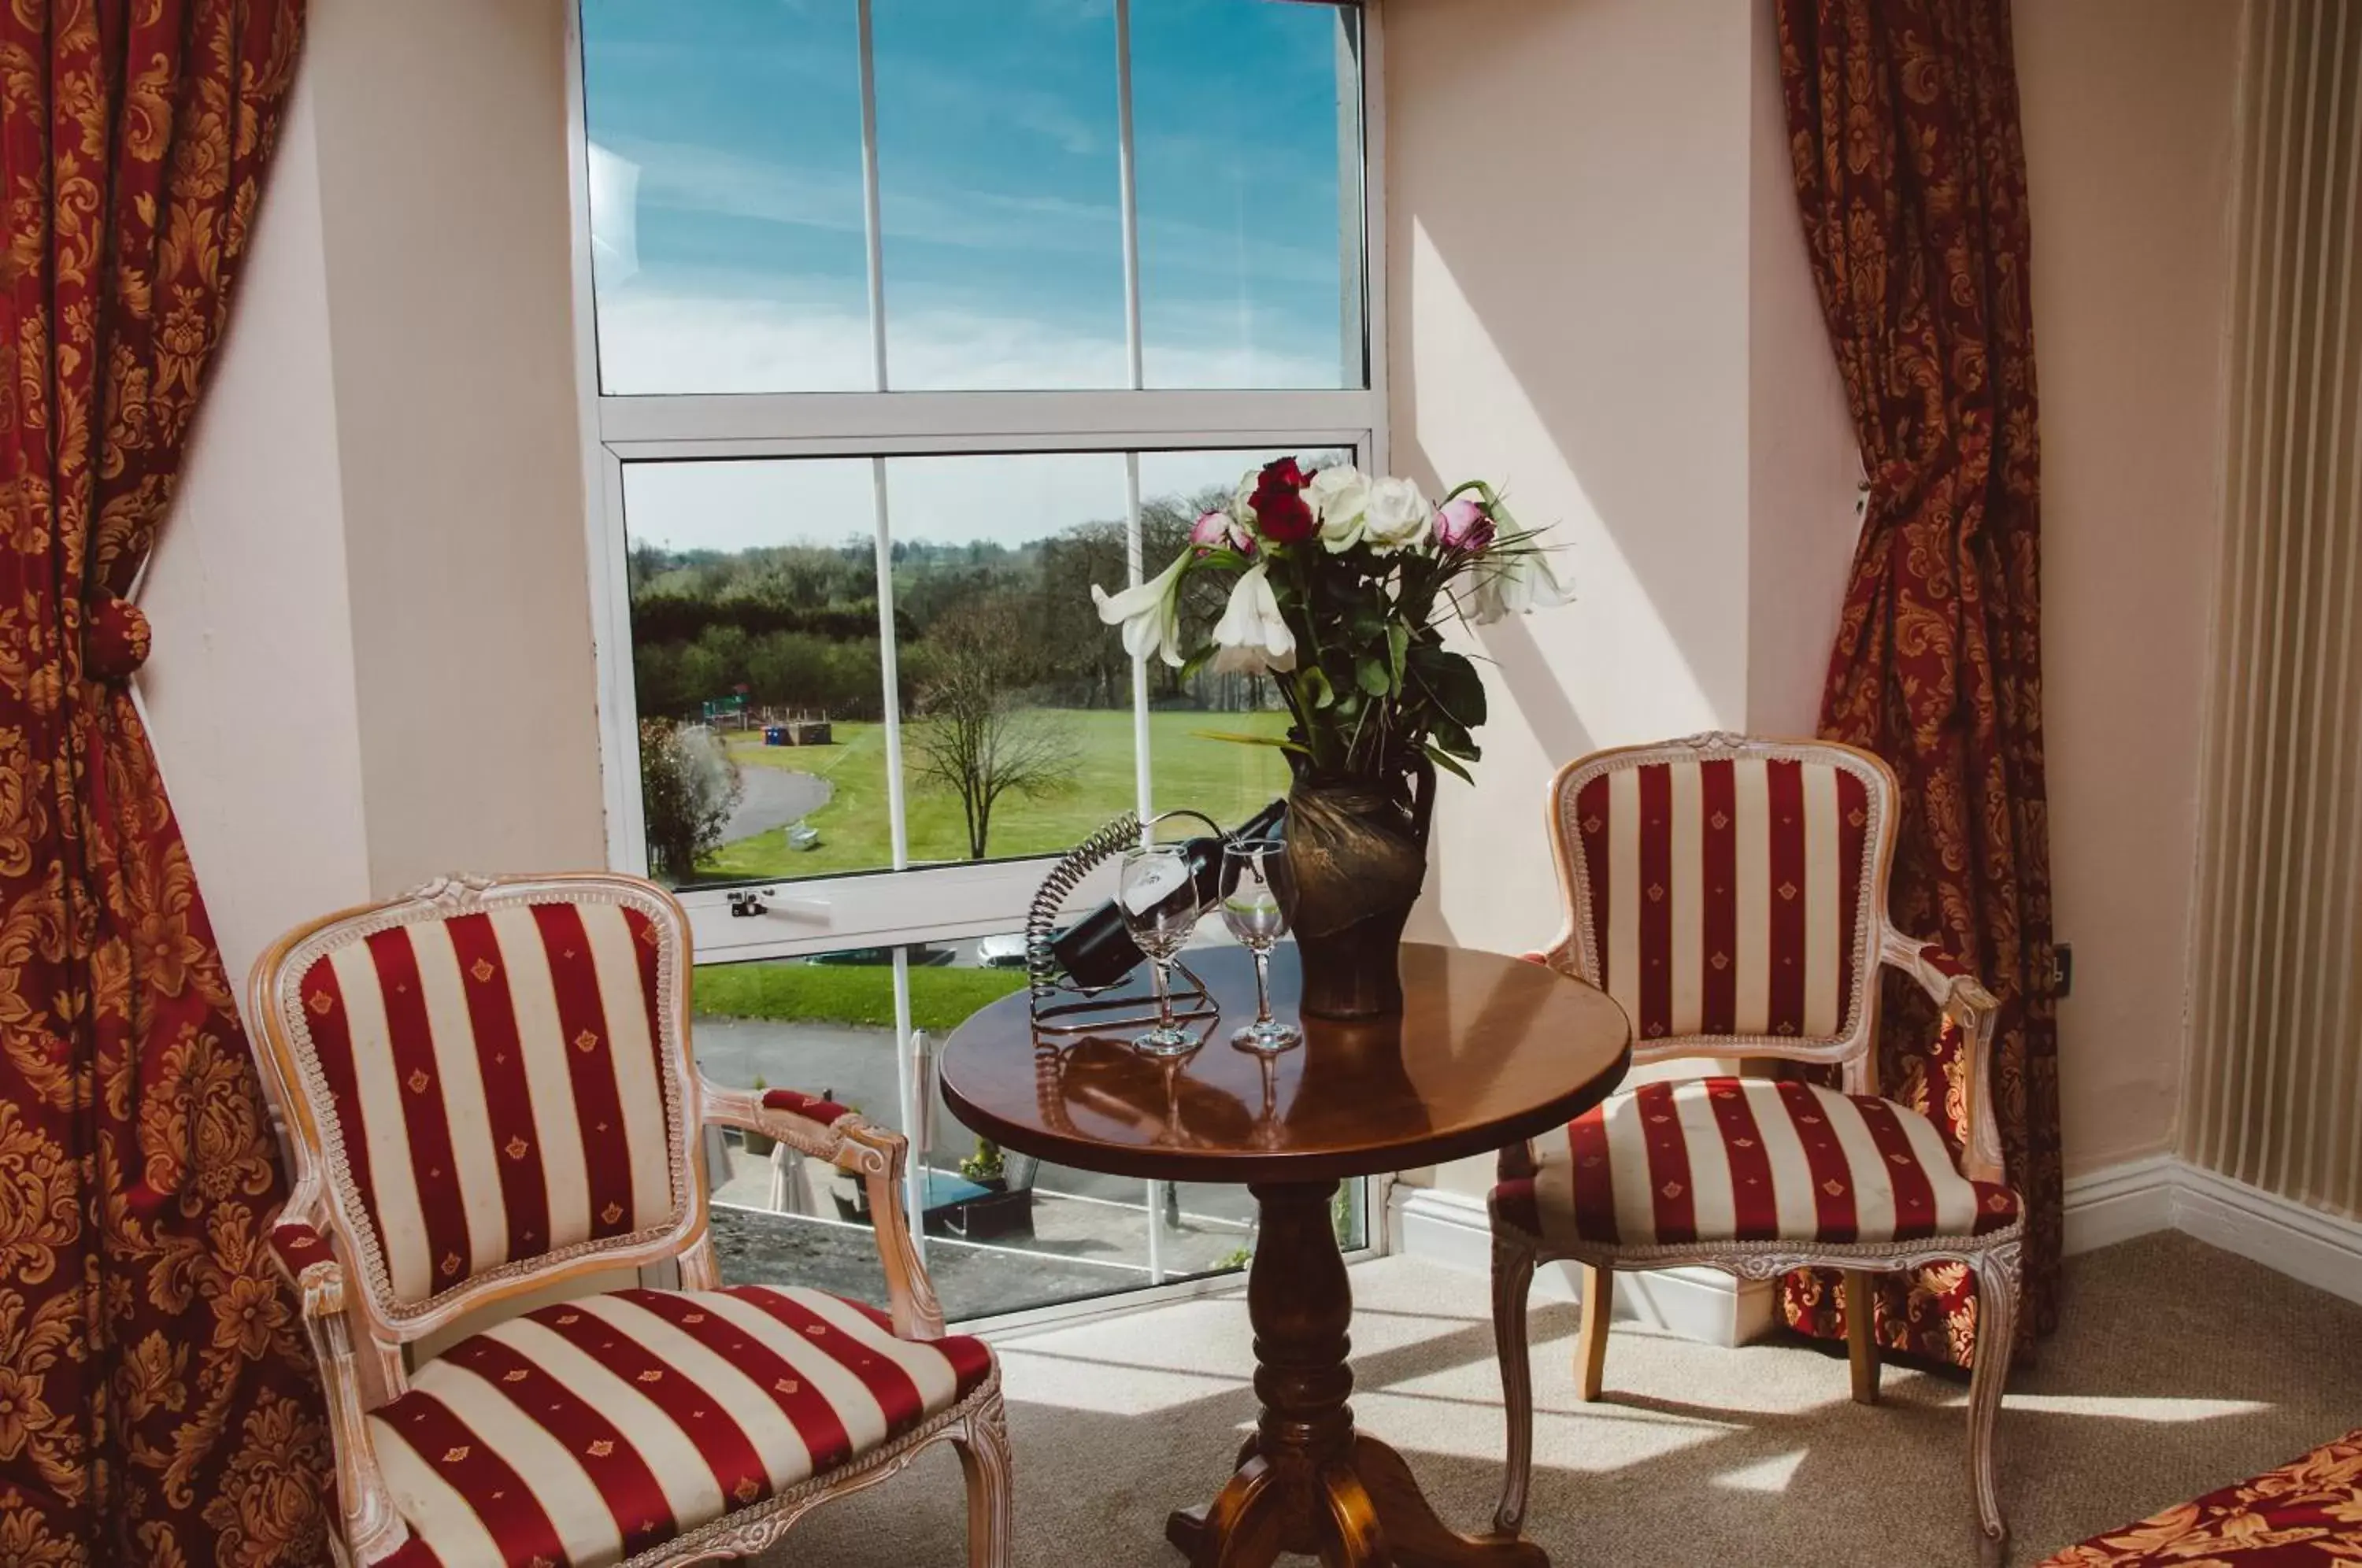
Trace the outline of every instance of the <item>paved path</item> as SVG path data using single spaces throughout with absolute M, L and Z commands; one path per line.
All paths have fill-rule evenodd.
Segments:
M 832 782 L 812 773 L 756 764 L 740 764 L 743 795 L 724 827 L 723 837 L 726 845 L 794 823 L 826 804 L 833 794 Z

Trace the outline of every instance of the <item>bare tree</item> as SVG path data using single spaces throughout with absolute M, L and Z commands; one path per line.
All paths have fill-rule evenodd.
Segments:
M 1051 711 L 1023 705 L 1023 690 L 1035 672 L 1037 640 L 1020 599 L 1004 591 L 945 610 L 928 633 L 933 678 L 920 696 L 922 723 L 913 727 L 919 775 L 951 790 L 961 801 L 971 859 L 985 858 L 992 816 L 1000 799 L 1012 792 L 1032 799 L 1070 789 L 1082 749 L 1071 725 Z

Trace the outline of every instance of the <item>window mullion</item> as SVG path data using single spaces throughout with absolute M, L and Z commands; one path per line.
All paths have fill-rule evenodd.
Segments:
M 1151 783 L 1151 741 L 1147 700 L 1147 668 L 1144 657 L 1135 657 L 1132 661 L 1132 705 L 1134 724 L 1136 799 L 1138 812 L 1143 822 L 1154 812 L 1153 793 Z M 1141 518 L 1139 452 L 1125 453 L 1127 489 L 1126 560 L 1128 584 L 1135 587 L 1145 580 Z
M 882 227 L 874 50 L 872 0 L 858 0 L 857 17 L 862 132 L 866 280 L 875 392 L 889 391 L 882 257 Z
M 883 687 L 883 723 L 891 865 L 893 871 L 908 869 L 909 860 L 900 704 L 899 663 L 896 636 L 887 458 L 878 457 L 871 458 L 874 490 L 875 553 L 880 642 L 880 671 Z
M 1114 0 L 1118 61 L 1119 160 L 1122 253 L 1125 292 L 1127 365 L 1130 387 L 1136 391 L 1144 388 L 1144 357 L 1142 316 L 1137 184 L 1131 45 L 1131 0 Z

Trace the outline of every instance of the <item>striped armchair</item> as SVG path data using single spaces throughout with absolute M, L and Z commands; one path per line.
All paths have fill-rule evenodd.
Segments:
M 249 996 L 268 1084 L 295 1150 L 296 1179 L 271 1241 L 297 1291 L 328 1397 L 341 1507 L 340 1561 L 400 1568 L 653 1568 L 757 1552 L 821 1501 L 887 1478 L 936 1441 L 955 1443 L 966 1471 L 970 1564 L 1003 1568 L 1010 1552 L 1010 1463 L 997 1363 L 979 1340 L 949 1336 L 899 1208 L 903 1140 L 822 1099 L 714 1088 L 694 1069 L 688 1033 L 688 922 L 668 894 L 635 878 L 584 875 L 432 884 L 391 902 L 330 916 L 284 936 L 256 963 Z M 720 1284 L 708 1231 L 701 1126 L 709 1121 L 754 1130 L 858 1175 L 870 1187 L 891 1313 L 809 1289 Z M 471 1334 L 412 1369 L 404 1348 L 481 1308 L 598 1274 L 676 1260 L 681 1287 L 579 1294 Z
M 1526 1327 L 1529 1285 L 1540 1261 L 1570 1259 L 1582 1270 L 1581 1397 L 1600 1396 L 1615 1271 L 1710 1264 L 1758 1280 L 1805 1266 L 1842 1269 L 1855 1399 L 1875 1404 L 1879 1372 L 1867 1288 L 1870 1274 L 1949 1260 L 1966 1264 L 1977 1280 L 1980 1308 L 1970 1405 L 1971 1474 L 1984 1554 L 1998 1559 L 2006 1536 L 1993 1482 L 1991 1440 L 2012 1349 L 2023 1227 L 2020 1199 L 2004 1179 L 1990 1083 L 1993 998 L 1941 949 L 1897 933 L 1885 915 L 1897 787 L 1882 761 L 1848 746 L 1710 734 L 1582 757 L 1556 776 L 1547 808 L 1569 916 L 1562 936 L 1537 959 L 1606 989 L 1633 1018 L 1636 1065 L 1686 1056 L 1768 1058 L 1839 1067 L 1840 1089 L 1767 1077 L 1712 1077 L 1627 1088 L 1550 1139 L 1505 1151 L 1491 1204 L 1495 1246 L 1495 1320 L 1509 1418 L 1508 1470 L 1496 1525 L 1513 1534 L 1522 1522 L 1531 1460 L 1531 1402 Z M 1926 1115 L 1876 1095 L 1871 1056 L 1882 964 L 1909 974 L 1960 1024 L 1968 1050 L 1967 1148 L 1956 1153 Z

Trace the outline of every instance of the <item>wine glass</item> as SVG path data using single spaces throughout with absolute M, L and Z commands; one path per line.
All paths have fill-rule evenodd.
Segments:
M 1200 1039 L 1175 1023 L 1172 1012 L 1168 966 L 1193 932 L 1201 912 L 1197 889 L 1187 861 L 1176 849 L 1142 845 L 1125 852 L 1120 872 L 1119 902 L 1126 929 L 1142 951 L 1152 959 L 1159 1013 L 1158 1026 L 1131 1042 L 1137 1051 L 1154 1056 L 1180 1056 L 1198 1049 Z
M 1258 987 L 1257 1019 L 1234 1032 L 1232 1044 L 1242 1049 L 1267 1055 L 1286 1051 L 1301 1040 L 1300 1029 L 1272 1018 L 1268 982 L 1268 955 L 1286 931 L 1286 919 L 1280 892 L 1286 875 L 1285 847 L 1279 845 L 1231 843 L 1224 846 L 1222 918 L 1234 937 L 1253 954 Z

